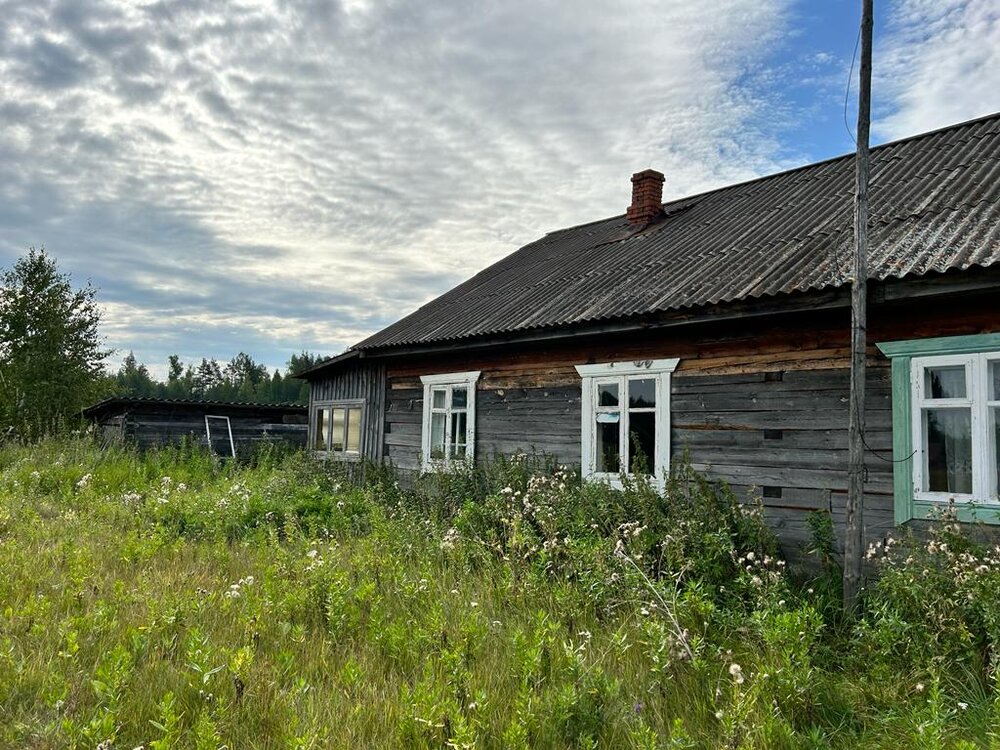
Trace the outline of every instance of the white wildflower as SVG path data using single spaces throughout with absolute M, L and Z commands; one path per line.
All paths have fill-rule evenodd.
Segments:
M 739 685 L 743 684 L 745 679 L 742 668 L 739 664 L 734 662 L 729 666 L 729 672 L 735 683 Z
M 440 544 L 440 548 L 445 551 L 453 550 L 460 537 L 458 530 L 454 527 L 450 527 L 445 533 Z

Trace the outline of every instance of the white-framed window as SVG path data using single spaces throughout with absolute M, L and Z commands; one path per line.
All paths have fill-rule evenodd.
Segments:
M 363 400 L 353 399 L 351 400 L 321 401 L 314 403 L 312 407 L 310 437 L 312 449 L 332 457 L 355 461 L 360 458 L 363 409 Z
M 450 467 L 458 462 L 471 462 L 474 456 L 475 433 L 476 384 L 480 375 L 479 371 L 462 372 L 422 376 L 423 393 L 422 446 L 422 459 L 425 470 Z
M 228 416 L 205 415 L 206 435 L 211 452 L 219 456 L 234 457 L 236 455 L 230 420 Z
M 582 378 L 582 439 L 581 464 L 583 477 L 606 481 L 619 487 L 623 474 L 641 474 L 652 476 L 657 484 L 662 485 L 669 471 L 670 375 L 677 366 L 678 359 L 659 359 L 576 366 Z
M 911 362 L 912 444 L 914 448 L 913 474 L 914 500 L 946 502 L 950 500 L 997 504 L 1000 484 L 1000 352 L 914 357 Z

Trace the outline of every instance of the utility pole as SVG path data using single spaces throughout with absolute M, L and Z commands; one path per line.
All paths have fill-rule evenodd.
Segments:
M 869 143 L 872 59 L 873 0 L 862 0 L 861 49 L 854 212 L 855 248 L 853 268 L 849 424 L 848 440 L 849 446 L 847 514 L 845 536 L 843 590 L 845 614 L 853 614 L 862 579 L 863 540 L 864 457 L 866 346 L 866 314 L 867 294 Z

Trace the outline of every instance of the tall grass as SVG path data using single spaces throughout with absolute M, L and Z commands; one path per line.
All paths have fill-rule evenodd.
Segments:
M 640 483 L 621 492 L 581 483 L 573 473 L 528 457 L 498 461 L 486 470 L 429 478 L 406 490 L 382 467 L 347 473 L 301 456 L 261 456 L 251 465 L 224 465 L 190 448 L 139 454 L 82 440 L 55 440 L 36 445 L 0 447 L 0 746 L 23 748 L 629 747 L 656 748 L 991 747 L 1000 712 L 994 683 L 1000 561 L 970 543 L 951 520 L 934 542 L 902 541 L 876 553 L 884 575 L 867 595 L 865 615 L 853 627 L 837 622 L 831 588 L 818 581 L 792 584 L 755 507 L 741 507 L 729 493 L 682 468 L 662 496 Z

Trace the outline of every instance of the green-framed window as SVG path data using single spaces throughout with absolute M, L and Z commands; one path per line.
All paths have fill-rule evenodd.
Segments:
M 975 335 L 883 342 L 877 346 L 892 362 L 894 477 L 894 503 L 896 524 L 925 517 L 954 500 L 960 519 L 1000 524 L 1000 332 Z

